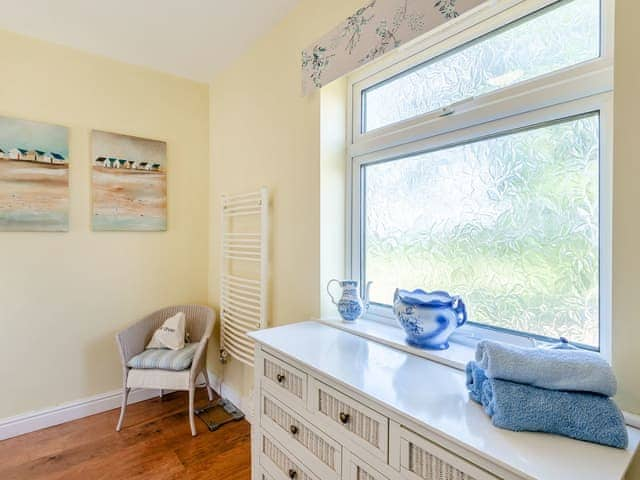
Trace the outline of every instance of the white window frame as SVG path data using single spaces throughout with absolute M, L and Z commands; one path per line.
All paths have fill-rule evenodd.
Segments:
M 600 354 L 611 361 L 612 308 L 611 303 L 612 251 L 613 85 L 613 18 L 614 0 L 601 0 L 601 57 L 452 105 L 453 115 L 441 117 L 439 110 L 368 132 L 361 133 L 361 100 L 363 90 L 412 67 L 418 65 L 549 5 L 558 0 L 509 0 L 489 3 L 472 14 L 451 22 L 404 48 L 398 49 L 374 64 L 354 72 L 349 78 L 347 131 L 348 147 L 347 184 L 347 253 L 346 270 L 350 278 L 362 280 L 361 249 L 361 166 L 383 160 L 420 152 L 435 150 L 530 126 L 596 111 L 600 112 L 600 258 L 599 333 Z M 474 325 L 465 325 L 454 334 L 452 341 L 471 344 L 483 339 L 493 339 L 519 344 L 530 344 L 526 337 Z M 389 308 L 372 305 L 364 318 L 399 327 Z

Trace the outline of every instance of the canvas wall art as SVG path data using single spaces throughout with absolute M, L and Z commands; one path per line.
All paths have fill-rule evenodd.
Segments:
M 92 141 L 93 227 L 94 231 L 163 231 L 167 229 L 166 156 L 166 143 L 159 141 L 100 131 L 92 131 Z
M 0 116 L 0 231 L 68 231 L 69 190 L 68 131 L 66 127 Z

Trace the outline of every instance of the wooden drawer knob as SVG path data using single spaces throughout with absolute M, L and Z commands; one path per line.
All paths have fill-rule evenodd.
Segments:
M 291 468 L 288 472 L 288 475 L 290 479 L 295 479 L 297 476 L 297 471 L 292 469 Z
M 348 423 L 350 419 L 350 415 L 348 413 L 340 412 L 339 416 L 340 420 L 343 424 L 347 424 Z
M 299 430 L 299 428 L 295 425 L 291 425 L 290 428 L 290 432 L 294 435 L 298 434 Z
M 276 378 L 278 382 L 279 383 L 283 383 L 285 379 L 285 375 L 283 374 L 277 374 Z

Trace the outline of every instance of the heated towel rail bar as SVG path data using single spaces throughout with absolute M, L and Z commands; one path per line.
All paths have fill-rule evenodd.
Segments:
M 253 367 L 254 357 L 254 345 L 252 340 L 247 337 L 247 333 L 267 327 L 267 295 L 269 260 L 269 192 L 265 186 L 258 191 L 239 195 L 223 195 L 221 203 L 221 277 L 220 282 L 221 336 L 221 358 L 225 359 L 229 355 Z

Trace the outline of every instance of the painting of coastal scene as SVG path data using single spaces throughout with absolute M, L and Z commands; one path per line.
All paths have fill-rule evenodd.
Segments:
M 0 116 L 0 231 L 68 231 L 69 192 L 68 131 L 66 127 Z
M 167 227 L 166 168 L 166 143 L 159 141 L 100 131 L 92 131 L 92 138 L 93 231 L 164 231 Z

